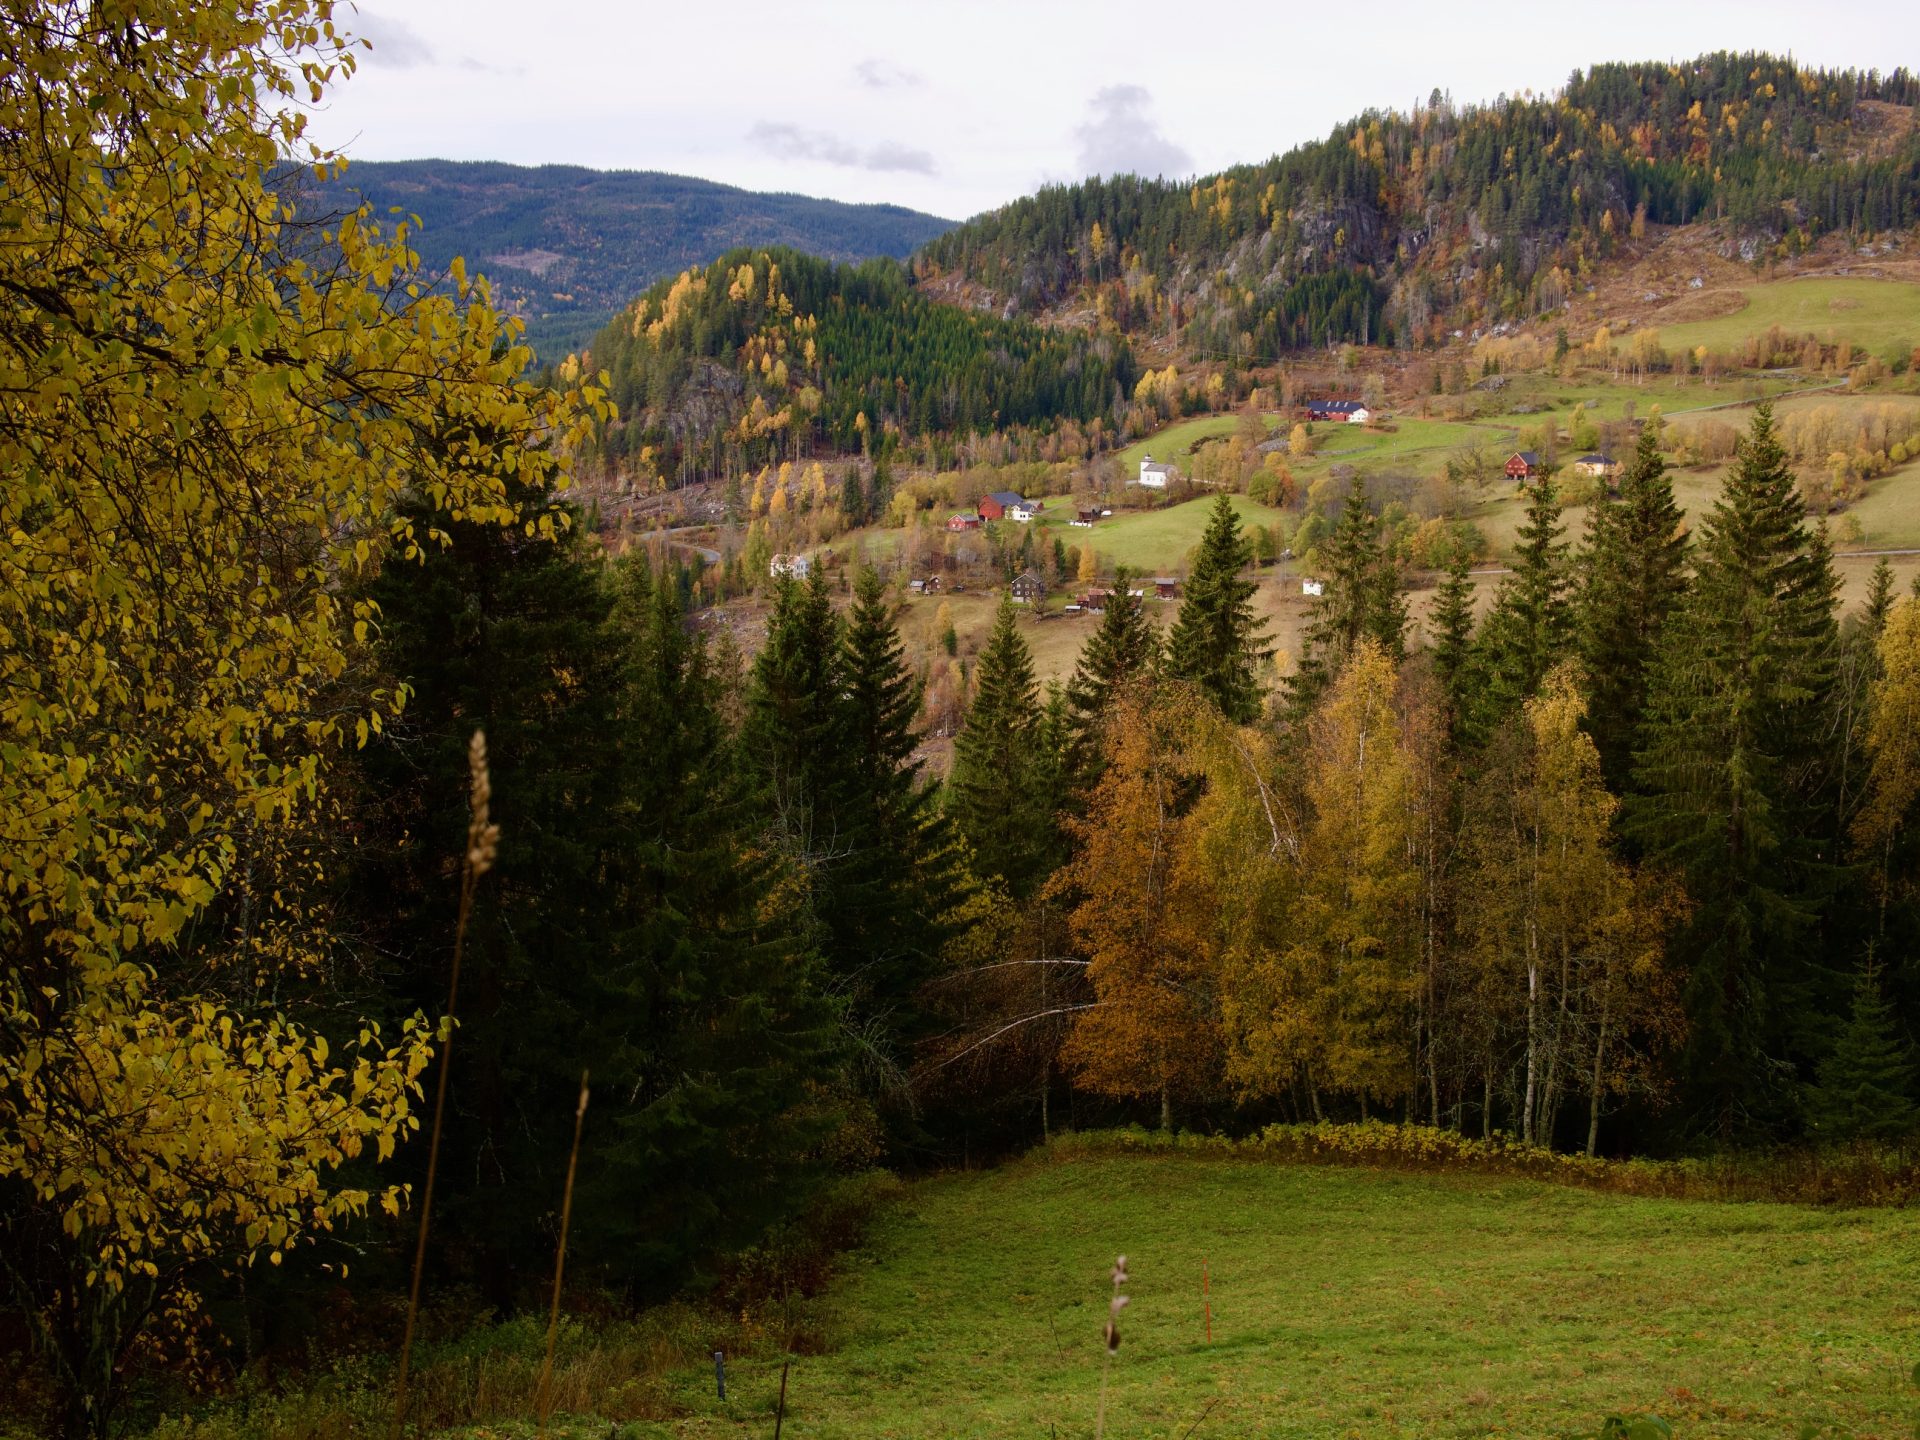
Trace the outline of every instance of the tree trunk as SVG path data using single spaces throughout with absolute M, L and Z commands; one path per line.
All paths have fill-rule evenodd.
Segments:
M 1484 1083 L 1482 1121 L 1482 1140 L 1490 1140 L 1492 1127 L 1491 1123 L 1493 1091 L 1493 1076 L 1490 1062 L 1483 1072 Z
M 1160 1127 L 1163 1132 L 1170 1132 L 1172 1127 L 1170 1096 L 1169 1088 L 1163 1083 L 1160 1092 Z
M 1586 1154 L 1590 1157 L 1596 1156 L 1602 1097 L 1604 1051 L 1607 1040 L 1610 1015 L 1610 997 L 1603 1004 L 1595 1047 L 1594 1062 L 1590 1091 L 1590 1107 Z
M 1539 1076 L 1539 1021 L 1538 1008 L 1539 966 L 1530 936 L 1529 945 L 1527 1022 L 1526 1027 L 1526 1075 L 1522 1119 L 1522 1139 L 1524 1144 L 1533 1145 L 1535 1136 L 1535 1109 L 1537 1100 Z

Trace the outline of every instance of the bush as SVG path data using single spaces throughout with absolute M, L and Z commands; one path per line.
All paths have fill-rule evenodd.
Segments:
M 1727 1153 L 1710 1157 L 1666 1160 L 1600 1158 L 1530 1146 L 1501 1132 L 1486 1140 L 1443 1129 L 1374 1120 L 1358 1123 L 1274 1124 L 1246 1138 L 1129 1129 L 1075 1134 L 1054 1140 L 1045 1153 L 1060 1156 L 1139 1150 L 1181 1150 L 1294 1163 L 1363 1165 L 1398 1170 L 1477 1173 L 1519 1177 L 1649 1197 L 1857 1205 L 1904 1205 L 1920 1202 L 1920 1150 L 1913 1143 Z

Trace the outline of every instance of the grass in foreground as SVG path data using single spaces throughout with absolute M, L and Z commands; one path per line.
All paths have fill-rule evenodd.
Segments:
M 1147 1155 L 1032 1163 L 921 1184 L 848 1269 L 832 1297 L 843 1339 L 835 1352 L 796 1360 L 790 1379 L 785 1433 L 800 1438 L 1091 1435 L 1109 1266 L 1124 1251 L 1133 1276 L 1108 1401 L 1109 1435 L 1176 1438 L 1205 1412 L 1201 1436 L 1499 1436 L 1565 1434 L 1618 1411 L 1662 1413 L 1682 1436 L 1796 1435 L 1802 1423 L 1846 1425 L 1859 1435 L 1907 1433 L 1920 1402 L 1906 1377 L 1920 1345 L 1920 1215 L 1632 1199 L 1530 1183 Z M 765 1358 L 736 1366 L 727 1405 L 714 1400 L 709 1371 L 677 1373 L 667 1391 L 684 1418 L 632 1430 L 637 1437 L 768 1434 L 780 1366 Z M 1213 1338 L 1206 1343 L 1200 1286 L 1203 1261 L 1212 1273 Z

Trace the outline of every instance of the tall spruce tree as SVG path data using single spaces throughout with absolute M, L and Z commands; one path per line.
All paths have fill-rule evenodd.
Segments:
M 1573 639 L 1573 615 L 1569 597 L 1571 581 L 1558 492 L 1550 476 L 1543 476 L 1530 494 L 1526 517 L 1519 529 L 1513 572 L 1503 580 L 1479 636 L 1478 649 L 1485 680 L 1473 729 L 1480 735 L 1535 695 L 1546 675 L 1568 655 Z
M 817 868 L 830 862 L 835 846 L 833 829 L 844 780 L 840 710 L 836 703 L 841 689 L 841 625 L 833 612 L 824 569 L 817 566 L 804 583 L 784 576 L 777 585 L 765 643 L 752 668 L 742 740 L 743 761 L 759 778 L 769 811 L 785 848 Z
M 1577 607 L 1579 646 L 1589 694 L 1587 728 L 1593 738 L 1609 788 L 1618 794 L 1627 784 L 1652 665 L 1668 620 L 1686 590 L 1686 541 L 1665 464 L 1659 452 L 1657 424 L 1643 425 L 1633 459 L 1622 479 L 1617 501 L 1603 492 L 1590 510 Z
M 1788 1105 L 1788 1064 L 1808 1050 L 1809 995 L 1814 961 L 1806 941 L 1833 856 L 1818 807 L 1836 644 L 1835 581 L 1822 537 L 1810 527 L 1786 456 L 1774 433 L 1770 406 L 1761 405 L 1700 533 L 1694 587 L 1666 626 L 1649 690 L 1627 811 L 1628 829 L 1652 859 L 1682 873 L 1695 907 L 1683 941 L 1689 1026 L 1687 1070 L 1693 1100 L 1723 1134 L 1783 1120 Z
M 1434 669 L 1447 697 L 1456 736 L 1471 695 L 1474 621 L 1474 592 L 1470 577 L 1470 559 L 1461 549 L 1449 561 L 1446 576 L 1439 587 L 1428 620 Z
M 1338 524 L 1321 553 L 1325 567 L 1322 592 L 1309 607 L 1298 665 L 1287 686 L 1292 712 L 1302 719 L 1342 668 L 1362 638 L 1371 638 L 1396 661 L 1403 656 L 1407 613 L 1398 570 L 1381 542 L 1380 522 L 1368 502 L 1361 478 L 1353 477 Z
M 1160 654 L 1160 636 L 1146 615 L 1143 596 L 1133 593 L 1130 571 L 1120 566 L 1100 624 L 1085 643 L 1065 692 L 1068 715 L 1070 764 L 1074 774 L 1083 785 L 1096 778 L 1100 748 L 1099 731 L 1116 696 L 1149 674 Z
M 1015 899 L 1033 894 L 1049 873 L 1058 848 L 1056 812 L 1060 796 L 1048 779 L 1059 767 L 1045 752 L 1050 736 L 1045 729 L 1029 648 L 1017 628 L 1015 607 L 1004 598 L 978 664 L 974 698 L 956 741 L 950 784 L 950 809 L 973 852 L 975 872 L 983 879 L 1000 882 Z
M 826 997 L 832 984 L 809 940 L 814 927 L 789 879 L 791 861 L 764 845 L 759 791 L 726 731 L 705 646 L 687 630 L 675 585 L 644 580 L 624 591 L 615 628 L 627 639 L 620 715 L 598 744 L 618 757 L 618 832 L 594 899 L 609 932 L 608 952 L 595 966 L 599 1000 L 574 1014 L 574 1043 L 563 1052 L 570 1066 L 593 1064 L 597 1116 L 575 1211 L 580 1259 L 639 1294 L 657 1294 L 684 1280 L 693 1264 L 751 1243 L 807 1202 L 841 1112 L 836 1081 L 845 1062 L 843 1003 Z M 564 1107 L 546 1129 L 548 1145 L 565 1143 Z M 538 1214 L 546 1226 L 554 1190 L 547 1188 Z M 585 1036 L 596 1036 L 597 1056 L 582 1053 Z
M 846 619 L 840 660 L 839 731 L 842 774 L 837 814 L 843 857 L 834 874 L 843 931 L 834 938 L 854 959 L 844 986 L 873 1059 L 894 1072 L 904 1067 L 909 1042 L 919 1029 L 914 996 L 929 974 L 949 930 L 947 918 L 959 898 L 956 859 L 949 822 L 936 806 L 936 786 L 921 776 L 913 761 L 922 688 L 908 668 L 884 585 L 871 567 L 862 567 Z
M 1895 1014 L 1881 993 L 1875 968 L 1864 967 L 1856 982 L 1851 1011 L 1830 1052 L 1822 1059 L 1805 1105 L 1809 1128 L 1816 1139 L 1840 1144 L 1865 1139 L 1890 1140 L 1906 1138 L 1920 1131 L 1920 1108 L 1913 1100 L 1915 1069 L 1912 1047 L 1901 1036 Z
M 1250 723 L 1259 717 L 1262 699 L 1259 666 L 1272 655 L 1263 624 L 1255 614 L 1251 601 L 1257 585 L 1243 574 L 1253 557 L 1230 498 L 1223 493 L 1215 502 L 1187 583 L 1184 600 L 1167 642 L 1165 668 L 1169 677 L 1191 682 L 1234 723 Z

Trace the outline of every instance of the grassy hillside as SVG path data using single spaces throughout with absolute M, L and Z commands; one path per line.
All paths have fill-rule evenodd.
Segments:
M 1920 1215 L 1620 1198 L 1523 1182 L 1306 1168 L 1175 1154 L 1032 1163 L 921 1184 L 832 1294 L 842 1341 L 831 1353 L 798 1359 L 790 1376 L 785 1433 L 817 1440 L 883 1437 L 1089 1435 L 1093 1428 L 1110 1265 L 1124 1251 L 1133 1277 L 1108 1395 L 1108 1435 L 1178 1437 L 1204 1416 L 1203 1436 L 1404 1437 L 1562 1434 L 1618 1411 L 1662 1414 L 1682 1437 L 1794 1435 L 1803 1421 L 1883 1435 L 1906 1432 L 1920 1400 L 1905 1379 L 1920 1341 L 1910 1265 L 1920 1246 Z M 710 1371 L 676 1375 L 670 1394 L 684 1419 L 628 1432 L 639 1437 L 768 1434 L 778 1361 L 737 1362 L 726 1406 L 713 1399 Z M 1210 1271 L 1213 1341 L 1205 1340 L 1201 1266 Z
M 1791 336 L 1810 334 L 1822 339 L 1847 340 L 1889 362 L 1909 355 L 1920 342 L 1920 285 L 1888 280 L 1818 277 L 1757 284 L 1743 289 L 1744 305 L 1720 317 L 1675 325 L 1661 330 L 1662 343 L 1672 351 L 1704 345 L 1715 351 L 1732 350 L 1749 336 L 1761 334 L 1776 326 Z

